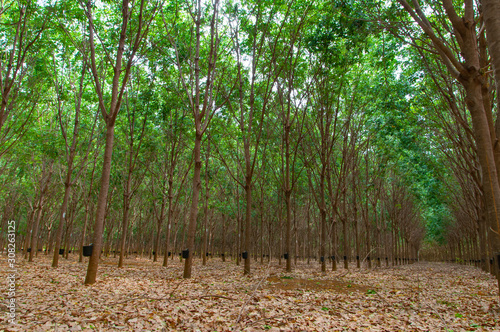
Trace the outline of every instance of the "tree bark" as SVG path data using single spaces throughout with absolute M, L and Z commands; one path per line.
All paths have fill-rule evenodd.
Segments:
M 284 128 L 285 126 L 284 133 L 285 155 L 285 175 L 284 188 L 285 200 L 286 216 L 286 220 L 285 247 L 285 253 L 287 254 L 286 263 L 286 271 L 291 273 L 291 197 L 292 191 L 290 181 L 290 126 L 291 128 L 289 116 L 290 117 L 289 111 L 285 119 Z
M 29 254 L 29 262 L 32 262 L 34 255 L 36 255 L 38 251 L 38 231 L 43 209 L 44 204 L 45 196 L 47 192 L 51 177 L 52 173 L 52 163 L 49 167 L 48 174 L 46 174 L 46 167 L 45 163 L 43 166 L 39 197 L 35 207 L 36 215 L 32 228 L 31 241 L 31 250 Z M 35 216 L 35 212 L 33 212 L 33 216 Z
M 205 197 L 204 216 L 203 239 L 203 247 L 201 251 L 202 255 L 202 265 L 205 266 L 208 258 L 208 231 L 209 233 L 208 226 L 208 216 L 209 210 L 208 206 L 209 202 L 209 165 L 210 143 L 210 136 L 208 136 L 207 141 L 206 159 L 205 166 Z
M 92 255 L 90 256 L 85 283 L 86 284 L 91 284 L 95 283 L 97 275 L 97 271 L 102 248 L 103 238 L 102 240 L 108 193 L 109 189 L 111 166 L 113 148 L 114 138 L 114 124 L 106 126 L 106 141 L 104 151 L 103 165 L 100 185 L 100 189 L 97 203 L 96 218 L 94 226 L 93 245 Z
M 189 215 L 187 247 L 186 249 L 189 251 L 189 255 L 187 259 L 185 259 L 183 278 L 191 278 L 192 265 L 195 248 L 196 222 L 197 223 L 199 196 L 201 187 L 201 183 L 200 179 L 202 163 L 201 162 L 201 149 L 202 137 L 201 133 L 197 131 L 195 139 L 195 143 L 193 151 L 194 159 L 194 171 L 192 185 L 192 200 Z
M 251 207 L 252 201 L 252 176 L 248 175 L 250 168 L 250 164 L 248 161 L 247 166 L 247 173 L 245 187 L 246 204 L 245 215 L 244 245 L 243 251 L 247 253 L 247 257 L 244 261 L 244 274 L 246 275 L 250 274 L 251 262 L 251 256 L 250 254 L 251 250 L 250 246 L 251 238 L 251 211 L 252 205 Z
M 482 13 L 484 17 L 484 23 L 486 30 L 489 53 L 493 67 L 496 86 L 496 90 L 497 110 L 500 110 L 500 2 L 497 0 L 481 0 L 482 8 Z M 496 130 L 496 136 L 500 138 L 500 125 L 499 116 L 497 119 L 495 128 Z
M 125 244 L 126 242 L 129 223 L 129 215 L 131 195 L 131 171 L 129 171 L 126 182 L 123 195 L 123 205 L 122 228 L 122 234 L 120 242 L 120 252 L 118 266 L 119 268 L 123 267 L 124 256 Z M 131 157 L 133 151 L 129 151 Z
M 52 266 L 54 268 L 58 267 L 59 254 L 59 250 L 61 246 L 61 242 L 63 233 L 64 223 L 65 223 L 68 204 L 71 188 L 71 181 L 72 165 L 68 165 L 68 168 L 64 185 L 65 189 L 63 201 L 61 208 L 58 229 L 57 227 L 56 236 L 54 250 Z

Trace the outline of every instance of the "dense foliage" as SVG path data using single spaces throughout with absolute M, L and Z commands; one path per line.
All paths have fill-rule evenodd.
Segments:
M 9 219 L 17 220 L 18 248 L 78 250 L 92 242 L 103 167 L 104 149 L 113 114 L 114 88 L 118 93 L 111 170 L 105 205 L 103 240 L 104 255 L 137 252 L 165 255 L 164 262 L 188 246 L 189 219 L 194 187 L 200 190 L 195 238 L 195 253 L 204 260 L 212 254 L 232 255 L 239 264 L 242 251 L 259 260 L 267 256 L 316 259 L 325 265 L 326 258 L 382 260 L 413 259 L 438 247 L 460 258 L 467 252 L 479 256 L 477 229 L 482 207 L 478 160 L 463 88 L 455 82 L 434 53 L 421 50 L 430 47 L 427 38 L 395 4 L 367 6 L 363 1 L 329 1 L 320 3 L 302 0 L 225 2 L 134 2 L 125 7 L 118 1 L 73 2 L 67 1 L 7 1 L 0 12 L 2 109 L 0 128 L 0 201 L 2 233 Z M 441 12 L 429 10 L 428 18 L 439 23 L 443 18 Z M 200 163 L 195 161 L 195 139 L 201 139 Z M 197 164 L 200 168 L 200 181 L 191 185 Z M 123 40 L 123 59 L 117 58 L 119 41 Z M 128 16 L 128 26 L 123 30 L 124 16 Z M 58 224 L 62 235 L 57 244 Z M 61 206 L 67 192 L 66 208 Z

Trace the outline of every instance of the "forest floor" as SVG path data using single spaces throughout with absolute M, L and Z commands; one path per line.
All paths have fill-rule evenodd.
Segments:
M 287 273 L 274 260 L 271 264 L 254 262 L 251 276 L 242 276 L 242 267 L 230 262 L 222 263 L 219 258 L 210 259 L 205 267 L 195 259 L 192 279 L 181 279 L 183 266 L 179 260 L 169 261 L 169 268 L 163 268 L 160 262 L 154 263 L 144 258 L 127 258 L 125 268 L 117 269 L 117 259 L 104 258 L 99 267 L 98 280 L 93 286 L 83 286 L 88 260 L 80 264 L 76 255 L 61 260 L 59 269 L 51 268 L 49 257 L 41 255 L 32 264 L 17 256 L 16 300 L 16 325 L 10 325 L 6 319 L 7 260 L 5 256 L 0 257 L 1 292 L 0 297 L 0 331 L 496 331 L 500 331 L 500 311 L 496 279 L 474 267 L 443 263 L 430 263 L 422 262 L 410 265 L 368 270 L 354 268 L 321 274 L 317 263 L 299 262 L 292 273 Z

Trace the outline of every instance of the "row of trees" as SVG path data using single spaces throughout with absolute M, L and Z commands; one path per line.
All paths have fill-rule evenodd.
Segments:
M 323 272 L 329 259 L 336 270 L 336 261 L 376 264 L 408 262 L 418 257 L 424 238 L 432 249 L 447 248 L 454 257 L 466 247 L 485 264 L 498 248 L 498 158 L 494 120 L 496 106 L 495 82 L 490 59 L 499 15 L 488 16 L 499 8 L 492 0 L 488 12 L 466 0 L 460 8 L 447 1 L 374 3 L 370 12 L 361 2 L 330 1 L 319 3 L 306 1 L 188 2 L 125 1 L 65 3 L 13 2 L 0 12 L 3 53 L 1 57 L 0 162 L 2 232 L 11 218 L 18 221 L 19 243 L 31 262 L 41 248 L 53 253 L 53 266 L 57 268 L 60 248 L 81 251 L 83 244 L 94 244 L 85 283 L 95 283 L 101 251 L 118 255 L 120 268 L 129 252 L 147 253 L 167 266 L 170 253 L 185 252 L 184 278 L 190 278 L 194 255 L 200 255 L 204 265 L 210 252 L 244 261 L 243 273 L 251 273 L 251 261 L 274 256 L 285 259 L 287 272 L 292 269 L 292 259 L 316 257 Z

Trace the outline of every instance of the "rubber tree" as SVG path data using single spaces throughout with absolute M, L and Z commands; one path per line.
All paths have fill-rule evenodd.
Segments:
M 318 207 L 320 216 L 319 226 L 320 242 L 319 248 L 320 266 L 322 272 L 326 272 L 327 219 L 328 201 L 327 202 L 328 174 L 331 170 L 331 157 L 333 150 L 341 132 L 339 122 L 339 108 L 335 107 L 339 98 L 344 79 L 339 77 L 338 81 L 333 79 L 331 69 L 324 63 L 317 63 L 316 72 L 313 76 L 314 81 L 309 103 L 314 111 L 310 120 L 306 122 L 307 134 L 307 139 L 302 144 L 304 154 L 302 157 L 308 169 L 309 187 L 315 201 Z
M 121 236 L 119 249 L 120 251 L 119 256 L 118 267 L 123 267 L 124 259 L 125 245 L 127 238 L 127 234 L 129 223 L 130 204 L 133 197 L 141 183 L 143 178 L 140 174 L 133 178 L 134 171 L 136 170 L 139 154 L 144 139 L 147 120 L 147 114 L 142 114 L 142 125 L 139 118 L 141 115 L 139 111 L 138 101 L 135 101 L 132 107 L 130 101 L 131 97 L 127 94 L 125 97 L 126 101 L 127 119 L 126 141 L 127 145 L 126 156 L 127 161 L 126 166 L 126 178 L 123 190 L 123 207 Z M 139 126 L 139 133 L 135 131 L 138 124 Z M 148 108 L 148 104 L 144 107 Z
M 111 165 L 114 139 L 115 123 L 120 110 L 134 60 L 148 32 L 150 24 L 158 7 L 157 3 L 147 12 L 145 0 L 133 4 L 128 0 L 122 0 L 119 19 L 120 25 L 119 36 L 116 45 L 116 53 L 112 59 L 109 52 L 105 51 L 107 46 L 102 44 L 98 46 L 95 41 L 96 37 L 100 41 L 99 33 L 94 22 L 93 7 L 91 1 L 80 3 L 84 10 L 88 23 L 88 42 L 90 53 L 86 57 L 86 62 L 89 67 L 98 99 L 98 106 L 106 128 L 106 135 L 100 184 L 93 235 L 93 249 L 88 266 L 85 284 L 95 284 L 103 240 L 102 237 L 103 233 L 107 199 L 110 183 Z M 99 70 L 102 66 L 112 69 L 112 74 L 111 80 Z M 129 24 L 133 18 L 134 25 Z
M 74 108 L 73 121 L 73 128 L 71 137 L 68 135 L 69 125 L 67 125 L 69 119 L 64 116 L 72 113 L 67 110 L 67 106 L 63 98 L 62 83 L 58 77 L 58 73 L 55 56 L 54 59 L 54 70 L 53 81 L 56 92 L 57 104 L 57 117 L 62 136 L 64 140 L 65 148 L 66 165 L 67 167 L 64 179 L 64 193 L 59 214 L 59 222 L 56 232 L 52 267 L 58 267 L 59 253 L 67 213 L 68 203 L 72 187 L 79 178 L 92 148 L 93 137 L 97 121 L 97 117 L 94 118 L 92 129 L 86 147 L 80 160 L 76 160 L 78 149 L 81 126 L 81 120 L 82 96 L 85 88 L 84 83 L 86 68 L 85 64 L 82 65 L 79 82 L 78 83 L 78 89 L 74 91 L 74 105 L 68 107 Z M 74 86 L 71 82 L 69 85 Z M 73 173 L 76 169 L 76 174 Z
M 32 216 L 33 220 L 31 230 L 30 244 L 31 250 L 29 253 L 29 257 L 28 261 L 31 262 L 33 261 L 33 257 L 37 254 L 38 246 L 39 231 L 39 227 L 42 215 L 43 208 L 47 200 L 47 195 L 49 188 L 53 171 L 53 161 L 52 160 L 48 161 L 42 161 L 42 168 L 39 182 L 40 182 L 36 192 L 36 201 L 33 210 Z
M 180 39 L 173 35 L 172 31 L 179 33 L 177 27 L 170 27 L 167 23 L 165 12 L 163 15 L 163 22 L 172 47 L 175 53 L 175 63 L 177 67 L 179 78 L 182 83 L 182 89 L 185 93 L 186 104 L 194 118 L 194 141 L 193 154 L 194 166 L 192 182 L 192 194 L 188 220 L 187 241 L 184 251 L 188 254 L 185 260 L 183 278 L 191 278 L 194 253 L 195 249 L 195 240 L 198 211 L 198 207 L 201 185 L 201 170 L 202 166 L 201 155 L 201 149 L 203 137 L 207 130 L 215 112 L 224 104 L 218 93 L 223 89 L 220 78 L 224 73 L 223 68 L 219 68 L 221 53 L 221 38 L 219 34 L 219 26 L 221 22 L 219 11 L 219 1 L 215 1 L 204 8 L 205 4 L 198 0 L 188 6 L 188 14 L 191 19 L 186 25 L 186 31 L 191 31 L 194 35 L 186 39 L 187 45 L 179 43 Z M 193 50 L 190 54 L 192 60 L 189 65 L 185 60 L 186 55 L 181 47 L 185 47 Z M 209 22 L 209 27 L 204 26 L 204 22 Z M 207 62 L 201 61 L 201 54 Z M 209 31 L 206 35 L 203 30 Z M 175 7 L 174 11 L 180 9 Z
M 307 107 L 306 103 L 309 92 L 306 86 L 302 88 L 298 88 L 298 86 L 304 86 L 304 78 L 299 68 L 305 67 L 299 63 L 303 60 L 303 50 L 301 47 L 301 40 L 297 38 L 299 36 L 305 20 L 301 19 L 307 16 L 308 7 L 303 14 L 293 26 L 289 42 L 293 51 L 288 52 L 290 55 L 287 60 L 288 64 L 283 72 L 283 78 L 277 82 L 277 93 L 279 114 L 281 119 L 282 139 L 282 143 L 284 147 L 282 155 L 282 188 L 284 193 L 286 214 L 285 225 L 285 245 L 284 252 L 286 255 L 286 271 L 291 272 L 292 251 L 291 245 L 292 237 L 291 233 L 292 213 L 292 193 L 302 171 L 296 169 L 296 165 L 299 158 L 299 153 L 300 143 L 304 135 L 303 129 L 307 112 Z

